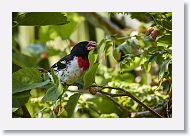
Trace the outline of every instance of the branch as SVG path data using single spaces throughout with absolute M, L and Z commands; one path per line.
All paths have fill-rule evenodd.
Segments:
M 80 14 L 85 17 L 87 21 L 88 21 L 93 25 L 99 27 L 103 29 L 108 33 L 113 34 L 117 34 L 121 36 L 125 36 L 124 35 L 120 28 L 113 23 L 108 19 L 95 12 L 91 12 L 87 13 L 85 12 L 81 12 Z
M 37 69 L 42 73 L 47 73 L 49 72 L 45 69 L 40 67 L 38 68 Z
M 127 96 L 131 98 L 131 99 L 135 101 L 143 107 L 149 111 L 157 117 L 162 118 L 163 118 L 162 116 L 152 109 L 143 103 L 137 98 L 129 92 L 124 89 L 116 87 L 101 86 L 93 85 L 90 87 L 97 87 L 101 89 L 97 91 L 103 94 L 107 95 L 111 97 L 116 97 Z M 107 93 L 109 92 L 105 92 L 101 91 L 104 89 L 113 89 L 122 91 L 122 93 L 117 94 Z
M 149 111 L 143 111 L 141 112 L 135 112 L 131 113 L 131 117 L 135 118 L 148 117 L 152 117 L 153 114 Z M 161 107 L 154 109 L 154 111 L 160 114 L 163 110 L 164 107 Z
M 98 92 L 104 95 L 108 98 L 123 110 L 127 112 L 127 113 L 129 116 L 131 112 L 128 109 L 121 105 L 116 102 L 118 101 L 114 101 L 116 100 L 111 97 L 116 97 L 127 96 L 131 98 L 131 99 L 135 101 L 150 112 L 151 113 L 157 117 L 162 118 L 163 118 L 160 114 L 155 111 L 143 103 L 137 98 L 129 92 L 124 89 L 116 87 L 104 86 L 93 85 L 89 87 L 97 87 L 101 89 L 98 89 Z M 116 94 L 114 94 L 102 91 L 104 89 L 113 89 L 122 91 L 122 93 Z M 42 68 L 38 68 L 39 71 L 46 73 L 47 71 Z

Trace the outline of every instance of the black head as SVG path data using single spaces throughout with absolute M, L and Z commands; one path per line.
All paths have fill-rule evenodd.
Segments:
M 73 47 L 71 51 L 71 54 L 76 56 L 85 57 L 83 58 L 88 58 L 88 55 L 91 50 L 95 50 L 96 48 L 96 42 L 92 41 L 82 41 L 84 42 L 80 42 Z

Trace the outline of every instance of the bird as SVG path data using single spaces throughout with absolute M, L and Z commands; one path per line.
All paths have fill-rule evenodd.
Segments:
M 57 75 L 59 81 L 63 84 L 67 85 L 71 85 L 78 81 L 85 72 L 86 71 L 88 70 L 90 64 L 89 63 L 88 55 L 91 50 L 95 51 L 97 50 L 96 43 L 95 41 L 83 41 L 81 42 L 80 42 L 73 47 L 70 53 L 62 58 L 57 62 L 51 66 L 50 70 L 48 71 L 48 75 L 51 81 L 53 81 L 53 78 L 51 74 L 51 68 L 52 68 L 55 74 L 56 75 Z

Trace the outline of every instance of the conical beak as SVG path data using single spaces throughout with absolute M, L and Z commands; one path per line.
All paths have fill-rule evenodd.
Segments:
M 87 46 L 87 50 L 91 51 L 92 50 L 96 51 L 97 50 L 96 43 L 97 42 L 91 41 L 90 40 Z

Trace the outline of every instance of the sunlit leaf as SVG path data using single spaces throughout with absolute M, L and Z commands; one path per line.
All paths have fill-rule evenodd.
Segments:
M 148 72 L 149 72 L 151 68 L 151 65 L 152 63 L 148 61 L 144 63 L 144 67 L 147 73 Z
M 98 57 L 98 55 L 96 54 L 90 53 L 88 57 L 89 58 L 90 66 L 88 70 L 86 72 L 83 77 L 84 84 L 84 88 L 88 88 L 90 86 L 94 83 L 95 83 L 95 76 L 99 63 L 96 63 L 96 61 Z
M 100 118 L 119 118 L 119 116 L 115 113 L 111 113 L 109 114 L 102 114 L 101 113 Z
M 84 82 L 84 88 L 88 88 L 90 86 L 94 83 L 95 83 L 95 75 L 99 64 L 97 63 L 93 65 L 92 65 L 85 74 L 83 78 Z
M 88 102 L 92 102 L 96 105 L 96 109 L 99 111 L 101 112 L 99 113 L 106 114 L 112 113 L 121 114 L 121 112 L 119 108 L 118 108 L 116 104 L 115 104 L 109 99 L 105 97 L 94 97 L 96 98 L 91 98 L 87 99 Z

